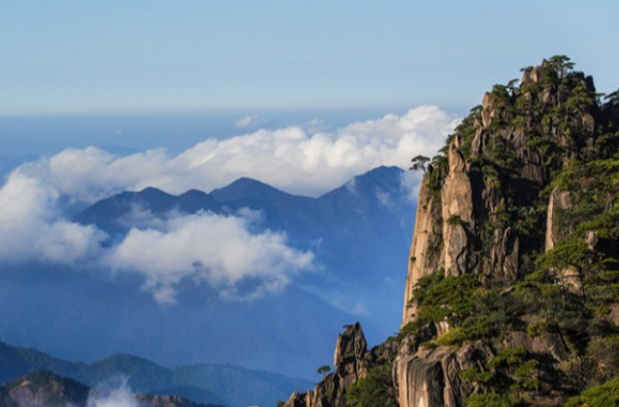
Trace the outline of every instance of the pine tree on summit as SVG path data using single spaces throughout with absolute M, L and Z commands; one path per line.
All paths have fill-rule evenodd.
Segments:
M 413 164 L 411 165 L 410 170 L 416 171 L 421 169 L 425 175 L 428 170 L 432 170 L 431 169 L 428 163 L 430 162 L 430 158 L 422 155 L 418 155 L 415 157 L 411 159 L 413 160 L 411 160 Z

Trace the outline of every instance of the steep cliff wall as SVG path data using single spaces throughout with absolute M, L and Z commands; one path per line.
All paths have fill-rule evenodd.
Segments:
M 605 256 L 610 266 L 604 269 L 615 274 L 617 253 L 617 214 L 587 227 L 583 210 L 597 216 L 605 210 L 613 213 L 613 196 L 593 210 L 583 201 L 577 208 L 573 201 L 579 187 L 569 185 L 569 171 L 579 171 L 590 163 L 601 162 L 617 171 L 617 161 L 608 161 L 616 151 L 617 126 L 607 112 L 613 109 L 599 107 L 591 78 L 572 70 L 567 60 L 559 58 L 525 70 L 519 85 L 496 86 L 460 125 L 439 156 L 432 160 L 421 184 L 404 299 L 401 341 L 394 365 L 394 384 L 398 389 L 399 407 L 418 407 L 463 406 L 471 395 L 487 402 L 492 397 L 521 405 L 555 405 L 584 383 L 558 383 L 557 378 L 573 375 L 565 366 L 575 364 L 583 368 L 580 358 L 589 351 L 569 330 L 579 331 L 571 323 L 553 322 L 554 326 L 548 329 L 551 319 L 543 316 L 551 307 L 540 305 L 531 297 L 541 290 L 555 290 L 563 296 L 552 311 L 570 318 L 592 314 L 589 310 L 567 311 L 571 306 L 563 301 L 569 295 L 572 301 L 588 301 L 585 291 L 587 274 L 605 268 L 594 263 Z M 530 369 L 533 384 L 524 384 L 506 363 L 501 371 L 495 366 L 509 353 L 518 353 L 520 369 L 541 368 L 544 374 Z M 598 231 L 588 229 L 605 222 L 605 235 L 612 235 L 605 249 L 600 248 Z M 605 302 L 610 310 L 615 310 L 618 294 L 610 288 L 608 298 L 591 300 L 591 304 Z M 495 393 L 504 378 L 520 391 L 503 388 L 501 394 Z M 582 185 L 594 185 L 590 171 L 580 178 Z M 600 324 L 612 324 L 612 313 L 600 316 Z M 599 280 L 601 274 L 588 278 L 596 284 L 608 284 Z M 605 341 L 588 332 L 592 341 Z M 475 306 L 471 296 L 481 296 Z M 612 328 L 601 336 L 612 335 Z M 606 138 L 616 140 L 607 145 Z M 525 306 L 514 306 L 519 301 Z
M 591 78 L 573 70 L 568 58 L 557 56 L 543 62 L 540 66 L 526 68 L 519 85 L 515 81 L 494 87 L 448 139 L 445 148 L 426 165 L 420 188 L 416 222 L 410 253 L 400 333 L 368 352 L 359 326 L 350 326 L 338 340 L 334 371 L 311 392 L 292 396 L 285 407 L 356 407 L 393 406 L 408 407 L 509 406 L 557 406 L 587 388 L 619 377 L 619 154 L 619 95 L 601 106 Z M 380 369 L 392 369 L 391 377 L 380 376 Z
M 403 319 L 403 325 L 410 321 L 414 313 L 414 303 L 412 303 L 413 290 L 416 282 L 422 277 L 430 274 L 435 271 L 435 265 L 443 263 L 442 213 L 440 194 L 432 193 L 428 185 L 429 179 L 426 177 L 421 181 L 413 239 L 410 250 L 407 280 L 404 296 Z
M 541 239 L 545 239 L 548 246 L 557 234 L 556 209 L 566 207 L 566 194 L 556 191 L 551 194 L 549 225 L 549 234 L 539 235 L 547 228 L 542 216 L 532 219 L 522 219 L 528 215 L 524 211 L 540 207 L 540 193 L 552 180 L 552 176 L 563 167 L 566 160 L 583 155 L 584 148 L 594 146 L 600 110 L 596 104 L 585 105 L 572 112 L 566 112 L 563 120 L 548 113 L 558 111 L 579 93 L 577 97 L 595 94 L 592 78 L 577 73 L 563 87 L 542 80 L 554 69 L 547 64 L 525 70 L 519 87 L 495 86 L 494 90 L 484 95 L 482 105 L 474 109 L 447 144 L 442 161 L 435 158 L 420 187 L 419 202 L 406 285 L 402 327 L 414 319 L 413 291 L 420 278 L 440 270 L 451 276 L 469 273 L 483 274 L 496 281 L 512 281 L 518 278 L 522 257 L 539 248 Z M 524 221 L 534 222 L 530 231 L 515 230 Z M 523 246 L 522 239 L 528 242 Z

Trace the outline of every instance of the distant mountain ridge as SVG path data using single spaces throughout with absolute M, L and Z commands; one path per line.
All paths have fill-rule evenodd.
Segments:
M 55 358 L 38 350 L 13 346 L 0 342 L 0 383 L 12 381 L 31 373 L 42 370 L 92 386 L 108 382 L 121 376 L 126 377 L 129 388 L 134 392 L 164 395 L 178 395 L 197 403 L 206 404 L 235 406 L 252 405 L 272 406 L 292 392 L 311 388 L 312 382 L 263 371 L 251 370 L 229 365 L 208 365 L 204 364 L 181 366 L 169 369 L 143 358 L 125 354 L 117 354 L 93 363 L 71 362 Z
M 182 281 L 178 287 L 177 305 L 165 306 L 156 303 L 149 292 L 142 289 L 143 281 L 139 274 L 118 272 L 111 275 L 96 269 L 70 270 L 48 264 L 5 265 L 0 276 L 0 338 L 14 344 L 36 348 L 69 360 L 95 361 L 116 353 L 128 353 L 168 366 L 202 363 L 229 364 L 314 379 L 316 367 L 332 360 L 332 342 L 343 324 L 356 319 L 363 323 L 370 344 L 393 333 L 399 325 L 400 294 L 403 289 L 407 259 L 402 256 L 408 249 L 415 205 L 402 185 L 403 170 L 395 167 L 380 167 L 354 178 L 340 187 L 317 198 L 291 195 L 256 180 L 244 178 L 209 193 L 193 190 L 177 196 L 152 188 L 137 192 L 124 192 L 99 201 L 74 216 L 82 224 L 93 224 L 111 234 L 110 245 L 121 240 L 131 227 L 148 227 L 135 224 L 135 214 L 151 219 L 163 219 L 171 213 L 191 214 L 205 210 L 222 215 L 237 214 L 243 207 L 260 213 L 259 219 L 251 224 L 252 232 L 267 230 L 286 233 L 288 246 L 313 252 L 321 268 L 313 272 L 296 274 L 291 284 L 281 291 L 251 302 L 231 302 L 222 300 L 216 290 L 205 284 Z
M 132 211 L 138 208 L 159 216 L 174 211 L 187 214 L 195 213 L 202 210 L 220 214 L 231 214 L 242 208 L 262 211 L 270 228 L 285 230 L 296 235 L 302 230 L 305 236 L 309 233 L 308 239 L 321 235 L 322 229 L 338 221 L 344 221 L 346 228 L 353 232 L 360 219 L 368 223 L 372 215 L 370 211 L 377 205 L 387 205 L 390 198 L 395 198 L 398 203 L 409 198 L 402 194 L 401 178 L 404 171 L 397 167 L 386 167 L 382 166 L 354 178 L 347 183 L 317 198 L 289 194 L 262 182 L 248 177 L 240 178 L 225 187 L 216 189 L 208 193 L 193 189 L 179 195 L 173 195 L 156 188 L 149 187 L 137 192 L 123 192 L 97 202 L 78 213 L 74 219 L 83 224 L 92 224 L 109 233 L 125 232 L 132 226 L 123 222 Z M 409 199 L 408 206 L 414 206 Z
M 326 266 L 337 271 L 334 275 L 341 277 L 346 274 L 353 284 L 361 278 L 370 278 L 372 290 L 384 275 L 384 269 L 405 269 L 406 261 L 398 251 L 410 238 L 413 223 L 410 219 L 410 213 L 416 208 L 407 191 L 403 190 L 402 177 L 404 172 L 401 168 L 381 166 L 356 177 L 343 185 L 316 198 L 289 194 L 260 181 L 245 177 L 237 180 L 226 186 L 207 193 L 193 189 L 179 195 L 172 195 L 150 186 L 138 192 L 123 192 L 97 202 L 76 215 L 75 220 L 83 224 L 92 224 L 113 235 L 124 235 L 132 226 L 128 220 L 134 210 L 148 211 L 154 216 L 164 216 L 172 211 L 183 214 L 191 214 L 200 211 L 207 211 L 218 214 L 233 214 L 244 208 L 260 212 L 264 217 L 262 228 L 286 232 L 290 245 L 303 249 L 311 249 Z

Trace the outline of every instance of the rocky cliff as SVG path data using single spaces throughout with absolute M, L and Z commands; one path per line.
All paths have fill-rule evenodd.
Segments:
M 287 406 L 386 406 L 398 404 L 402 407 L 514 406 L 555 406 L 578 394 L 600 394 L 597 387 L 619 392 L 613 379 L 619 375 L 619 279 L 619 98 L 616 92 L 602 105 L 591 78 L 573 69 L 573 64 L 563 55 L 544 60 L 540 66 L 524 68 L 522 79 L 494 87 L 462 122 L 436 158 L 419 160 L 425 173 L 420 188 L 415 229 L 410 251 L 401 332 L 375 349 L 352 354 L 345 364 L 336 357 L 336 371 L 306 395 L 293 395 Z M 371 373 L 391 369 L 391 377 Z M 383 351 L 383 359 L 373 357 L 378 348 Z M 344 337 L 361 330 L 348 328 Z
M 383 369 L 393 358 L 397 349 L 394 341 L 389 341 L 368 351 L 366 340 L 361 326 L 358 322 L 353 325 L 345 326 L 343 332 L 338 336 L 333 363 L 333 372 L 325 376 L 323 380 L 312 390 L 305 393 L 293 393 L 289 399 L 283 406 L 288 407 L 329 407 L 344 406 L 351 403 L 350 394 L 359 383 L 382 374 L 383 382 L 380 390 L 386 390 L 380 393 L 386 400 L 396 402 L 395 389 L 390 385 L 391 369 Z
M 496 85 L 492 92 L 485 93 L 481 106 L 476 107 L 450 139 L 443 155 L 435 158 L 421 185 L 418 210 L 407 279 L 403 321 L 403 326 L 413 319 L 412 292 L 419 279 L 441 269 L 448 275 L 458 275 L 471 272 L 506 282 L 513 281 L 520 276 L 520 263 L 527 254 L 540 248 L 538 231 L 544 230 L 542 216 L 532 219 L 519 212 L 540 209 L 540 192 L 550 184 L 554 175 L 562 169 L 569 159 L 583 158 L 588 150 L 592 150 L 607 121 L 596 102 L 593 79 L 578 72 L 558 72 L 557 62 L 545 61 L 541 66 L 526 68 L 519 87 L 512 82 L 507 86 Z M 547 241 L 548 248 L 560 233 L 553 219 L 553 208 L 565 209 L 568 201 L 566 193 L 556 190 L 550 196 Z M 520 227 L 525 221 L 533 222 L 533 232 Z
M 616 321 L 608 313 L 619 301 L 616 288 L 619 249 L 617 245 L 617 124 L 607 105 L 599 105 L 592 78 L 574 70 L 566 57 L 555 57 L 536 67 L 526 68 L 518 87 L 515 80 L 505 86 L 496 85 L 450 137 L 442 153 L 432 160 L 422 181 L 406 286 L 402 325 L 407 339 L 401 343 L 394 367 L 400 407 L 419 407 L 477 405 L 555 405 L 590 384 L 604 380 L 589 371 L 588 378 L 573 371 L 592 369 L 599 363 L 591 353 L 594 346 L 610 348 L 617 359 Z M 553 307 L 536 302 L 535 295 L 556 302 Z M 578 319 L 596 317 L 595 328 Z M 604 247 L 598 242 L 600 233 L 608 237 Z M 591 188 L 589 196 L 583 196 L 582 188 Z M 487 304 L 470 299 L 475 295 Z M 559 322 L 558 315 L 572 320 Z M 601 306 L 607 310 L 600 312 L 593 309 Z

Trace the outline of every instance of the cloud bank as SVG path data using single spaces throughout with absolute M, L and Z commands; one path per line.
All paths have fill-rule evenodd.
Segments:
M 197 144 L 178 155 L 172 156 L 163 148 L 125 156 L 117 156 L 93 147 L 82 149 L 69 149 L 47 159 L 21 167 L 20 171 L 40 179 L 56 187 L 60 193 L 89 203 L 124 190 L 140 190 L 151 185 L 172 193 L 181 193 L 192 188 L 208 191 L 226 185 L 240 177 L 251 177 L 292 193 L 317 196 L 342 184 L 354 176 L 381 165 L 394 165 L 406 168 L 413 156 L 420 154 L 432 156 L 442 145 L 446 137 L 460 120 L 434 106 L 423 106 L 410 110 L 402 115 L 389 114 L 380 119 L 354 123 L 331 132 L 311 133 L 298 126 L 271 130 L 263 129 L 243 135 L 222 140 L 209 139 Z
M 432 155 L 442 146 L 445 137 L 460 120 L 434 106 L 421 106 L 400 115 L 389 114 L 377 120 L 354 123 L 331 132 L 313 131 L 297 127 L 258 131 L 224 140 L 208 139 L 173 157 L 163 148 L 125 156 L 118 156 L 96 148 L 68 149 L 48 158 L 22 165 L 13 171 L 0 189 L 0 262 L 48 261 L 78 267 L 137 272 L 144 276 L 145 286 L 161 302 L 174 302 L 176 284 L 186 278 L 192 278 L 216 287 L 224 298 L 255 298 L 285 286 L 295 274 L 315 267 L 312 253 L 289 248 L 284 234 L 269 231 L 261 233 L 250 233 L 251 215 L 218 216 L 206 212 L 188 216 L 172 216 L 164 220 L 134 228 L 119 242 L 110 247 L 102 245 L 107 236 L 95 227 L 74 223 L 64 215 L 66 204 L 90 203 L 124 190 L 140 190 L 151 185 L 172 193 L 181 193 L 193 188 L 209 191 L 225 185 L 242 176 L 255 178 L 291 193 L 316 196 L 335 188 L 357 175 L 381 165 L 408 166 L 411 157 L 419 154 Z M 418 179 L 407 174 L 402 183 L 413 191 Z

